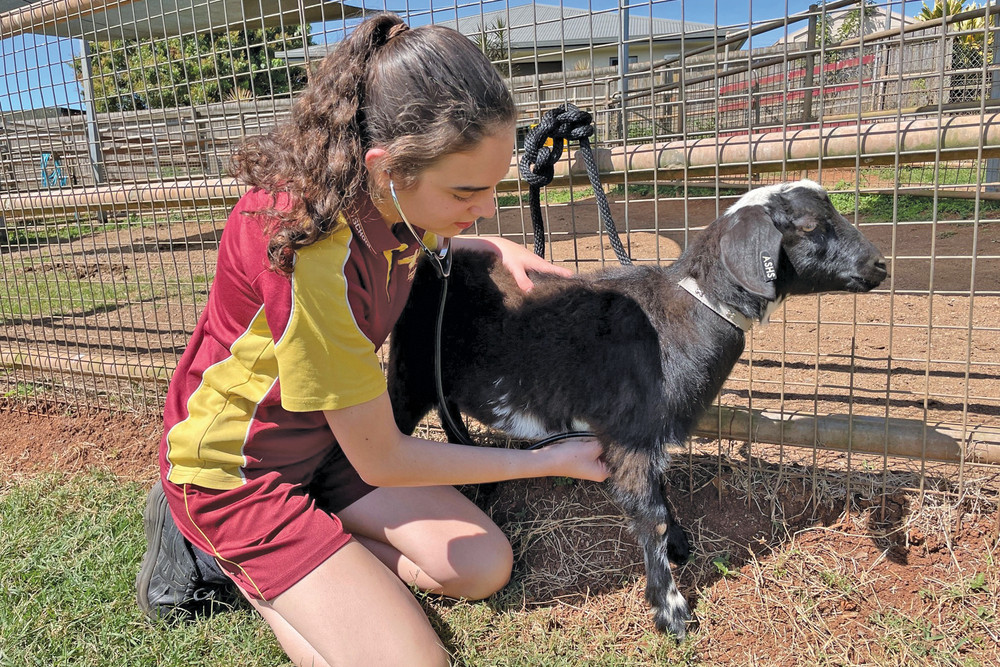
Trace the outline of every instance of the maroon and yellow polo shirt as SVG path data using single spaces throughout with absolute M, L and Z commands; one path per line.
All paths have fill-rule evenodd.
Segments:
M 165 407 L 165 432 L 159 460 L 168 480 L 177 484 L 188 483 L 215 489 L 233 489 L 255 476 L 278 470 L 291 483 L 306 481 L 335 441 L 321 411 L 356 405 L 379 396 L 387 388 L 377 353 L 400 314 L 409 293 L 419 247 L 402 223 L 390 229 L 368 199 L 338 232 L 298 251 L 291 277 L 269 270 L 264 223 L 253 213 L 271 206 L 271 195 L 254 189 L 237 203 L 223 231 L 215 277 L 206 307 L 172 378 Z

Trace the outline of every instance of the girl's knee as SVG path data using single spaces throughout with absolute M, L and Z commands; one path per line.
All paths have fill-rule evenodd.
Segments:
M 513 554 L 511 545 L 504 535 L 486 535 L 464 554 L 455 559 L 456 578 L 448 587 L 452 596 L 473 600 L 485 599 L 502 589 L 510 580 L 513 563 Z

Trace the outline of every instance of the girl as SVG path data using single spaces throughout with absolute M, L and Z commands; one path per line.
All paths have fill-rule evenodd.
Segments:
M 603 482 L 607 475 L 596 440 L 568 441 L 535 451 L 467 447 L 404 436 L 396 429 L 376 353 L 394 324 L 408 294 L 419 247 L 403 216 L 430 238 L 451 238 L 494 211 L 494 187 L 506 174 L 513 149 L 515 110 L 510 94 L 486 58 L 462 34 L 438 26 L 409 29 L 397 16 L 381 13 L 360 25 L 321 65 L 287 121 L 268 136 L 248 141 L 235 155 L 235 175 L 254 188 L 236 205 L 224 230 L 210 299 L 175 373 L 168 394 L 160 456 L 162 485 L 152 491 L 145 518 L 149 546 L 137 584 L 146 613 L 165 598 L 151 590 L 180 571 L 180 584 L 196 580 L 204 565 L 180 556 L 180 535 L 216 561 L 269 624 L 291 660 L 300 665 L 442 665 L 449 657 L 407 587 L 474 600 L 491 595 L 507 583 L 513 562 L 509 543 L 492 521 L 452 486 L 555 474 Z M 530 288 L 527 270 L 562 272 L 515 244 L 499 239 L 456 239 L 454 246 L 487 249 L 499 254 L 524 288 Z

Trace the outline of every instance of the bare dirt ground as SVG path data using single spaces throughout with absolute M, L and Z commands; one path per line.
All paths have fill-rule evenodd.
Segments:
M 1000 579 L 998 557 L 1000 470 L 994 466 L 953 466 L 794 449 L 698 440 L 676 457 L 669 488 L 677 515 L 695 539 L 695 559 L 676 573 L 698 619 L 689 661 L 709 665 L 915 664 L 1000 665 Z M 720 399 L 723 404 L 813 412 L 898 417 L 916 422 L 1000 426 L 999 350 L 1000 310 L 999 222 L 972 224 L 955 221 L 931 225 L 864 225 L 863 230 L 893 260 L 892 292 L 797 299 L 775 314 L 776 325 L 757 330 Z M 517 594 L 496 602 L 500 610 L 531 610 L 545 627 L 613 628 L 625 656 L 648 640 L 640 554 L 619 513 L 599 486 L 544 479 L 500 484 L 474 493 L 511 537 L 517 554 Z M 125 479 L 152 483 L 159 435 L 159 421 L 146 410 L 136 414 L 53 407 L 44 415 L 11 398 L 0 404 L 0 479 L 99 468 Z M 69 317 L 20 320 L 6 330 L 2 346 L 30 340 L 65 357 L 105 345 L 109 356 L 152 367 L 169 365 L 183 346 L 196 314 L 197 297 L 181 306 L 160 299 Z M 65 261 L 89 274 L 161 276 L 182 271 L 210 274 L 215 260 L 210 245 L 220 226 L 204 223 L 139 230 L 128 240 L 115 231 L 72 244 Z M 717 213 L 714 199 L 686 203 L 628 202 L 612 206 L 620 230 L 629 229 L 630 252 L 637 261 L 669 261 L 677 256 L 688 229 L 707 224 Z M 583 272 L 616 262 L 599 230 L 595 206 L 586 201 L 548 208 L 552 260 L 577 262 Z M 476 231 L 515 235 L 530 227 L 526 210 L 512 209 Z M 429 602 L 443 632 L 460 603 Z M 8 260 L 39 258 L 53 250 L 42 247 L 9 253 Z M 933 286 L 935 296 L 918 293 Z M 490 642 L 488 630 L 477 641 Z

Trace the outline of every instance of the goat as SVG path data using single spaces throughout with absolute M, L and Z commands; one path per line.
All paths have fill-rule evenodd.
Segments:
M 674 521 L 666 500 L 663 475 L 670 458 L 665 446 L 682 446 L 744 351 L 746 333 L 754 321 L 762 322 L 786 296 L 834 291 L 865 292 L 877 287 L 888 275 L 884 256 L 834 208 L 822 187 L 808 180 L 764 187 L 748 192 L 702 232 L 676 262 L 669 266 L 629 266 L 571 278 L 534 276 L 535 289 L 524 294 L 496 258 L 486 253 L 456 252 L 442 327 L 442 383 L 449 407 L 518 438 L 537 438 L 570 430 L 591 430 L 601 442 L 614 497 L 624 510 L 642 548 L 647 575 L 646 594 L 657 628 L 683 639 L 690 616 L 687 602 L 673 581 L 669 563 L 684 564 L 690 555 L 686 531 Z M 388 374 L 390 396 L 399 430 L 409 434 L 437 402 L 431 349 L 439 298 L 437 279 L 427 264 L 418 269 L 409 301 L 391 336 Z

